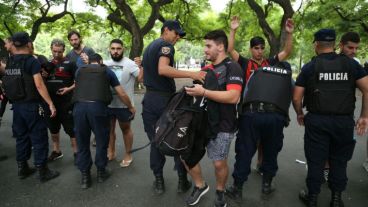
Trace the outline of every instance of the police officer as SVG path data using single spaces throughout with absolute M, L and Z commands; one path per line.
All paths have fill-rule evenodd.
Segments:
M 344 54 L 349 57 L 354 59 L 355 60 L 359 63 L 359 61 L 356 57 L 359 46 L 360 41 L 360 37 L 358 33 L 354 32 L 345 32 L 341 37 L 339 45 L 340 53 Z M 328 181 L 329 169 L 329 163 L 330 162 L 326 161 L 324 172 L 324 177 L 326 181 Z
M 292 19 L 288 19 L 285 24 L 285 43 L 282 51 L 281 51 L 276 55 L 272 57 L 268 58 L 264 58 L 265 46 L 265 42 L 264 38 L 257 36 L 251 38 L 249 50 L 252 57 L 248 58 L 243 56 L 236 51 L 234 47 L 235 43 L 235 35 L 237 30 L 240 25 L 240 17 L 234 16 L 231 20 L 230 27 L 229 42 L 229 46 L 228 51 L 233 60 L 237 61 L 241 66 L 244 71 L 245 75 L 245 82 L 244 86 L 254 71 L 264 66 L 274 65 L 280 61 L 285 61 L 290 54 L 292 50 L 292 40 L 294 27 Z M 262 147 L 258 146 L 258 157 L 257 161 L 256 170 L 261 174 L 260 166 L 262 162 Z M 239 128 L 241 128 L 243 124 L 239 121 Z M 239 133 L 238 136 L 242 136 Z
M 74 126 L 72 112 L 72 105 L 71 101 L 73 93 L 72 92 L 75 86 L 74 81 L 74 76 L 76 69 L 75 63 L 69 61 L 64 57 L 65 45 L 64 41 L 57 39 L 53 39 L 50 47 L 52 54 L 53 58 L 50 63 L 54 67 L 49 71 L 44 71 L 48 73 L 46 81 L 46 85 L 48 89 L 50 95 L 52 99 L 55 104 L 58 113 L 55 117 L 48 119 L 48 127 L 50 131 L 52 139 L 53 145 L 53 150 L 49 157 L 48 156 L 48 161 L 53 161 L 63 157 L 63 155 L 60 149 L 60 129 L 62 124 L 65 132 L 69 135 L 74 154 L 74 159 L 75 159 L 77 150 L 76 137 L 75 139 Z
M 174 78 L 190 78 L 194 80 L 198 80 L 203 81 L 204 77 L 204 72 L 199 72 L 181 71 L 173 68 L 175 51 L 173 46 L 178 40 L 186 34 L 182 29 L 178 21 L 167 20 L 163 25 L 161 29 L 161 37 L 155 40 L 147 46 L 143 55 L 144 80 L 144 84 L 146 88 L 146 93 L 142 101 L 143 109 L 142 116 L 145 130 L 149 139 L 152 140 L 155 134 L 154 127 L 157 121 L 163 112 L 168 102 L 170 97 L 176 90 Z M 150 158 L 150 166 L 155 177 L 154 188 L 155 193 L 159 195 L 164 193 L 165 189 L 163 175 L 163 169 L 165 162 L 165 156 L 161 154 L 157 147 L 155 145 L 151 145 Z M 185 192 L 190 188 L 191 184 L 187 179 L 187 173 L 179 157 L 175 157 L 175 169 L 177 170 L 179 178 L 178 192 Z
M 102 57 L 98 54 L 94 54 L 89 57 L 90 64 L 82 66 L 76 73 L 75 86 L 75 91 L 73 97 L 75 104 L 73 112 L 78 149 L 77 158 L 77 164 L 82 174 L 81 187 L 84 189 L 91 187 L 91 176 L 90 171 L 92 164 L 92 159 L 90 149 L 90 141 L 91 129 L 94 133 L 96 138 L 96 149 L 95 164 L 97 168 L 97 182 L 102 183 L 109 177 L 109 173 L 106 169 L 107 161 L 108 163 L 107 151 L 109 140 L 110 119 L 108 113 L 108 106 L 112 99 L 112 96 L 110 86 L 114 88 L 119 98 L 128 108 L 133 115 L 135 114 L 135 110 L 128 96 L 122 87 L 113 71 L 112 71 L 102 64 Z
M 41 96 L 48 105 L 53 118 L 56 114 L 56 109 L 47 91 L 40 73 L 40 63 L 29 53 L 31 45 L 31 40 L 27 32 L 18 32 L 13 35 L 12 39 L 15 50 L 6 67 L 5 75 L 3 79 L 5 92 L 7 96 L 13 103 L 13 129 L 16 140 L 16 157 L 18 164 L 18 176 L 22 179 L 27 177 L 34 173 L 34 169 L 29 167 L 27 161 L 30 157 L 32 148 L 34 153 L 34 164 L 37 168 L 39 181 L 43 182 L 52 179 L 58 176 L 60 172 L 49 170 L 47 166 L 48 142 L 47 127 L 44 118 L 44 110 L 42 106 Z
M 241 106 L 242 115 L 239 117 L 239 121 L 242 125 L 239 129 L 235 147 L 236 154 L 233 175 L 234 180 L 233 185 L 229 186 L 226 191 L 226 195 L 235 200 L 240 202 L 242 198 L 242 188 L 243 184 L 247 179 L 250 173 L 250 169 L 252 158 L 257 149 L 258 142 L 263 153 L 263 159 L 260 168 L 262 172 L 262 193 L 266 196 L 273 192 L 272 181 L 278 169 L 277 159 L 278 153 L 282 150 L 284 136 L 283 131 L 284 127 L 288 125 L 288 112 L 291 101 L 292 87 L 291 69 L 289 64 L 285 62 L 280 62 L 272 66 L 266 66 L 258 68 L 252 75 L 248 82 L 247 87 L 244 91 L 244 97 Z
M 321 29 L 314 34 L 314 49 L 317 55 L 310 62 L 303 66 L 302 70 L 297 79 L 293 97 L 293 103 L 297 116 L 298 123 L 305 126 L 304 144 L 305 154 L 308 166 L 308 172 L 306 180 L 308 191 L 302 190 L 298 197 L 308 206 L 317 206 L 317 199 L 323 179 L 323 169 L 326 160 L 329 160 L 330 168 L 328 184 L 332 194 L 330 205 L 335 207 L 338 206 L 344 206 L 341 197 L 341 193 L 345 190 L 347 182 L 346 167 L 347 169 L 347 162 L 351 159 L 355 145 L 354 135 L 354 121 L 353 117 L 355 105 L 355 91 L 356 85 L 362 92 L 362 111 L 356 125 L 357 133 L 361 135 L 366 130 L 368 121 L 367 99 L 368 95 L 368 79 L 364 71 L 358 63 L 344 54 L 335 54 L 334 49 L 336 36 L 334 30 L 330 29 Z M 308 112 L 305 117 L 302 108 L 304 104 Z

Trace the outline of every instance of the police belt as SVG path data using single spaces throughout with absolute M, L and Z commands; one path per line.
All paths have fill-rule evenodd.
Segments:
M 153 93 L 157 95 L 165 96 L 170 97 L 173 93 L 174 92 L 162 91 L 149 88 L 146 88 L 146 92 L 149 93 Z
M 268 112 L 270 113 L 275 112 L 280 113 L 284 115 L 286 115 L 284 111 L 280 109 L 275 105 L 270 103 L 258 102 L 254 102 L 250 103 L 245 103 L 247 104 L 243 105 L 243 109 L 242 107 L 243 112 L 262 112 L 260 113 Z

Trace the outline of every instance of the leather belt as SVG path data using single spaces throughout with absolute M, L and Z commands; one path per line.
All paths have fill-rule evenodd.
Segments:
M 243 111 L 246 112 L 262 112 L 260 113 L 269 112 L 277 112 L 283 114 L 285 114 L 285 112 L 284 112 L 275 105 L 270 103 L 258 102 L 254 102 L 252 103 L 248 103 L 244 105 L 243 106 Z

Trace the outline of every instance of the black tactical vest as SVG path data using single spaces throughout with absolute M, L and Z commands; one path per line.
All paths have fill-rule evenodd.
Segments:
M 287 115 L 290 107 L 292 92 L 292 88 L 291 71 L 281 68 L 273 66 L 265 66 L 256 70 L 251 77 L 247 85 L 247 91 L 244 100 L 244 104 L 251 103 L 260 102 L 267 103 L 275 105 Z
M 91 65 L 85 65 L 80 68 L 79 73 L 76 78 L 75 84 L 76 84 L 74 93 L 73 98 L 73 102 L 96 101 L 100 101 L 108 105 L 112 101 L 112 96 L 110 88 L 110 84 L 107 75 L 107 66 L 92 67 L 88 67 Z
M 39 100 L 40 96 L 36 88 L 33 77 L 32 75 L 25 72 L 25 65 L 28 59 L 32 57 L 32 55 L 16 55 L 17 59 L 15 60 L 14 56 L 10 58 L 7 65 L 5 69 L 5 74 L 3 78 L 3 85 L 6 95 L 13 103 L 24 102 Z M 17 57 L 21 56 L 21 58 Z
M 343 115 L 349 115 L 354 112 L 355 104 L 355 79 L 353 76 L 352 68 L 350 65 L 350 58 L 344 55 L 340 55 L 331 60 L 319 57 L 315 57 L 314 74 L 308 79 L 304 101 L 304 104 L 309 112 L 322 114 Z

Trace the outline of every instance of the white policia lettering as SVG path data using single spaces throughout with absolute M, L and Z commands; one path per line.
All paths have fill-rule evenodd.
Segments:
M 21 74 L 21 69 L 6 69 L 5 71 L 6 75 L 21 75 L 22 73 Z
M 263 67 L 264 72 L 265 71 L 274 72 L 282 74 L 287 74 L 287 70 L 279 68 L 269 67 Z
M 231 81 L 238 81 L 243 82 L 243 79 L 240 77 L 234 77 L 232 76 L 228 79 Z
M 319 76 L 319 80 L 332 81 L 338 80 L 336 81 L 343 80 L 348 80 L 348 73 L 320 73 Z

